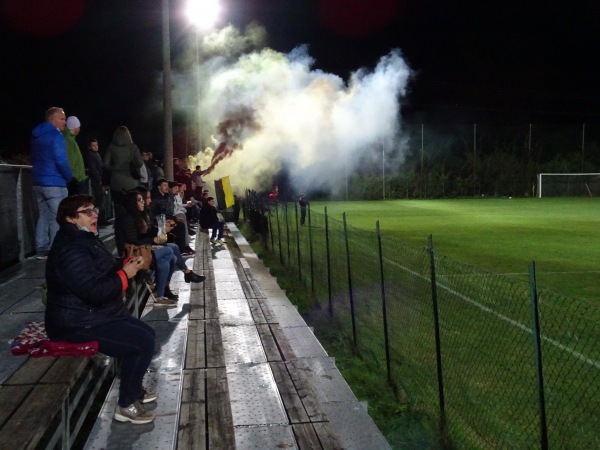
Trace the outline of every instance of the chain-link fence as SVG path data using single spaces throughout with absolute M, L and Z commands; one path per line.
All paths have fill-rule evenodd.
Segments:
M 248 213 L 264 216 L 262 234 L 271 252 L 312 291 L 323 312 L 340 330 L 340 336 L 372 369 L 386 375 L 391 386 L 414 409 L 429 416 L 439 429 L 441 438 L 455 448 L 600 448 L 600 347 L 600 308 L 542 290 L 535 284 L 535 265 L 531 262 L 529 283 L 469 266 L 435 254 L 432 237 L 424 248 L 413 248 L 394 238 L 382 236 L 378 228 L 373 232 L 351 227 L 344 218 L 340 222 L 309 208 L 306 226 L 299 226 L 299 212 L 296 204 L 247 201 Z

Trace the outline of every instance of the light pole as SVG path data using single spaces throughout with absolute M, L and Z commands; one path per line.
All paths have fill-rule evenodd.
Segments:
M 170 19 L 169 10 L 169 0 L 162 0 L 162 39 L 163 61 L 163 110 L 164 132 L 164 150 L 163 159 L 165 174 L 168 180 L 173 180 L 173 143 L 172 120 L 172 104 L 171 81 L 170 46 L 170 30 L 169 23 Z
M 201 96 L 200 79 L 200 36 L 201 32 L 208 30 L 217 22 L 221 12 L 220 0 L 188 0 L 185 11 L 187 17 L 191 24 L 195 27 L 196 33 L 196 83 L 197 105 L 197 151 L 201 151 L 202 147 L 202 132 L 200 112 L 200 100 Z

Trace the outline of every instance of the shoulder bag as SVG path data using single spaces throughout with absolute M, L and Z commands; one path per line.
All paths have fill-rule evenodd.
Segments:
M 141 267 L 142 269 L 149 270 L 151 266 L 152 262 L 152 245 L 145 245 L 125 244 L 125 257 L 132 257 L 143 256 L 144 262 Z

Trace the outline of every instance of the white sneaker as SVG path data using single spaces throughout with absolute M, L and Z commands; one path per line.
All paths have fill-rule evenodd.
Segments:
M 114 415 L 114 419 L 121 422 L 130 422 L 134 424 L 146 424 L 152 422 L 155 418 L 154 414 L 146 411 L 141 405 L 138 400 L 127 407 L 122 407 L 117 405 L 117 407 Z
M 216 243 L 221 244 L 225 244 L 225 241 L 222 239 L 220 239 L 216 241 Z
M 157 298 L 154 302 L 154 307 L 157 308 L 172 308 L 177 307 L 177 303 L 176 302 L 165 297 L 161 297 L 163 298 Z

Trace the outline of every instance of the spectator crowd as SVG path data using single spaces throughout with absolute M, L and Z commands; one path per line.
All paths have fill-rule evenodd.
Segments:
M 117 421 L 145 424 L 154 421 L 154 415 L 146 410 L 143 405 L 157 400 L 158 394 L 144 389 L 142 382 L 155 350 L 155 333 L 151 326 L 129 315 L 121 299 L 134 276 L 154 286 L 154 307 L 169 308 L 177 306 L 178 296 L 168 285 L 175 270 L 182 270 L 185 283 L 201 283 L 205 278 L 187 267 L 185 259 L 195 254 L 190 244 L 199 227 L 212 229 L 211 242 L 215 245 L 223 244 L 223 223 L 218 217 L 214 202 L 202 178 L 205 173 L 199 165 L 192 172 L 178 159 L 173 160 L 175 180 L 167 180 L 160 162 L 155 160 L 151 151 L 140 151 L 126 125 L 117 127 L 101 157 L 98 138 L 89 138 L 82 151 L 77 140 L 83 125 L 77 116 L 66 116 L 63 108 L 53 107 L 46 111 L 45 120 L 33 129 L 31 142 L 33 188 L 39 212 L 35 235 L 36 259 L 46 260 L 47 303 L 45 317 L 46 328 L 51 339 L 74 343 L 96 341 L 100 352 L 121 359 L 119 398 L 114 417 Z M 98 226 L 114 218 L 117 255 L 112 254 L 98 238 Z M 129 254 L 131 249 L 148 251 L 140 256 Z

